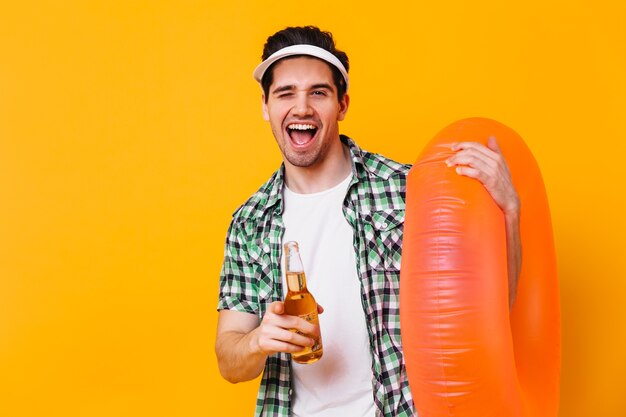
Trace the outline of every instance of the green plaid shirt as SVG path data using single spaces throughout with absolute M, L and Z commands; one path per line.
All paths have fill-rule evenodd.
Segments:
M 398 417 L 416 415 L 403 361 L 400 333 L 399 310 L 399 282 L 405 202 L 406 177 L 410 167 L 362 150 L 347 137 L 341 135 L 341 140 L 350 149 L 353 177 L 343 204 L 343 211 L 346 219 L 354 230 L 354 246 L 357 262 L 357 270 L 361 278 L 361 294 L 368 327 L 372 361 L 374 399 L 378 416 Z M 261 320 L 269 303 L 283 299 L 280 262 L 284 227 L 282 219 L 283 205 L 282 196 L 284 170 L 282 166 L 257 192 L 235 212 L 227 235 L 225 257 L 221 274 L 218 310 L 227 309 L 256 314 Z M 291 416 L 291 362 L 289 354 L 279 353 L 268 357 L 257 397 L 256 416 Z

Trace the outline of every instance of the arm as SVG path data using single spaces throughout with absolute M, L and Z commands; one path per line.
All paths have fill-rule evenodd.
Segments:
M 452 150 L 458 152 L 445 162 L 450 166 L 455 166 L 458 174 L 477 179 L 483 184 L 496 203 L 504 213 L 506 229 L 509 299 L 509 308 L 511 309 L 515 301 L 518 281 L 522 259 L 519 223 L 520 225 L 520 201 L 511 179 L 510 171 L 493 135 L 488 139 L 487 146 L 474 142 L 464 142 L 452 144 Z
M 319 326 L 312 324 L 301 318 L 284 314 L 284 304 L 279 301 L 270 304 L 260 324 L 257 316 L 253 314 L 221 309 L 219 313 L 215 348 L 220 372 L 225 379 L 233 383 L 251 380 L 260 375 L 263 369 L 267 357 L 278 352 L 294 353 L 300 351 L 305 347 L 313 345 L 314 339 L 289 330 L 295 329 L 304 334 L 319 335 Z

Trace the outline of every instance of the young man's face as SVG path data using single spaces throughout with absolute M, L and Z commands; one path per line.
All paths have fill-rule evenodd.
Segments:
M 343 120 L 348 108 L 349 99 L 346 93 L 340 102 L 337 97 L 337 89 L 334 84 L 332 72 L 327 63 L 316 58 L 308 57 L 298 57 L 289 59 L 284 59 L 275 64 L 273 72 L 273 81 L 269 89 L 266 101 L 264 96 L 263 110 L 264 118 L 270 122 L 272 130 L 286 163 L 299 167 L 314 167 L 324 161 L 330 152 L 342 152 L 342 147 L 339 140 L 338 121 Z

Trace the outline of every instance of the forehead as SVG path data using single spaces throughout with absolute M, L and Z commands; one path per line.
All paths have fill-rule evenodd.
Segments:
M 328 63 L 315 57 L 301 56 L 290 58 L 285 58 L 279 61 L 274 65 L 273 72 L 273 78 L 271 88 L 288 85 L 304 87 L 308 85 L 321 84 L 325 83 L 334 87 L 333 74 Z

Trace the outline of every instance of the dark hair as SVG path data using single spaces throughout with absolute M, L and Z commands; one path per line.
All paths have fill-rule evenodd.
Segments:
M 305 44 L 313 45 L 324 49 L 328 51 L 338 58 L 348 72 L 349 68 L 349 61 L 346 53 L 337 49 L 331 32 L 325 32 L 314 26 L 306 26 L 304 27 L 288 27 L 268 37 L 263 49 L 262 60 L 266 59 L 271 55 L 281 49 L 292 45 Z M 341 100 L 346 92 L 347 86 L 344 78 L 339 70 L 333 65 L 327 63 L 331 70 L 333 75 L 333 79 L 338 93 L 338 100 Z M 265 72 L 261 81 L 261 84 L 266 102 L 269 94 L 269 88 L 273 81 L 273 75 L 274 65 L 283 60 L 281 59 L 270 66 Z M 302 55 L 296 55 L 282 59 L 294 58 Z

